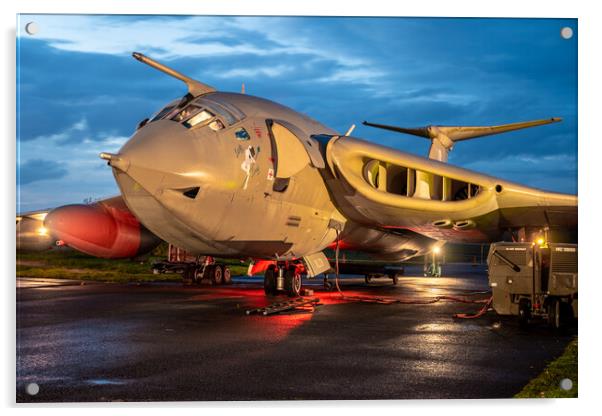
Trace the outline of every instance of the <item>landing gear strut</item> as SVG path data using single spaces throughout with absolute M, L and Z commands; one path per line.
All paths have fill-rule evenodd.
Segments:
M 301 295 L 302 279 L 300 274 L 295 265 L 291 264 L 279 264 L 276 266 L 272 265 L 268 267 L 264 275 L 264 291 L 266 295 L 275 295 L 280 292 L 284 292 L 290 297 L 297 297 Z
M 328 291 L 332 290 L 333 288 L 334 287 L 332 282 L 330 282 L 327 274 L 324 275 L 323 285 L 324 289 Z

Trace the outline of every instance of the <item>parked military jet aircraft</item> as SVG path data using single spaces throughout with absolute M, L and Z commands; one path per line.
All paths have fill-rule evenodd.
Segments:
M 189 90 L 183 98 L 172 101 L 150 118 L 142 121 L 129 141 L 115 153 L 100 153 L 112 169 L 122 196 L 82 210 L 81 205 L 56 208 L 45 217 L 44 225 L 67 244 L 93 255 L 117 257 L 139 251 L 156 236 L 192 253 L 214 256 L 271 260 L 264 277 L 266 293 L 273 293 L 283 286 L 290 295 L 299 294 L 301 279 L 294 261 L 302 261 L 309 276 L 322 273 L 331 267 L 322 250 L 332 246 L 369 253 L 376 258 L 396 262 L 427 253 L 448 241 L 476 243 L 528 238 L 531 232 L 558 228 L 575 229 L 577 224 L 577 197 L 535 189 L 443 163 L 455 140 L 547 123 L 557 119 L 501 127 L 472 128 L 464 136 L 462 127 L 428 128 L 412 133 L 429 137 L 433 142 L 430 160 L 353 137 L 344 136 L 301 113 L 271 101 L 244 94 L 220 92 L 138 53 L 133 57 L 184 82 Z M 90 232 L 92 218 L 104 218 L 99 230 Z

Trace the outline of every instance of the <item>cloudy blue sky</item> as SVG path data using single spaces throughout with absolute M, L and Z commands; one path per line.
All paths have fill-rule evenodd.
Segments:
M 139 51 L 163 61 L 189 75 L 225 91 L 238 91 L 244 81 L 248 93 L 274 100 L 305 113 L 344 133 L 352 123 L 358 125 L 353 135 L 406 151 L 426 156 L 428 141 L 359 125 L 362 120 L 403 126 L 500 124 L 556 116 L 565 118 L 562 123 L 461 143 L 451 152 L 450 163 L 540 188 L 569 193 L 577 192 L 577 22 L 573 19 L 459 19 L 403 18 L 231 17 L 21 15 L 18 30 L 18 147 L 18 211 L 45 208 L 118 193 L 109 168 L 96 155 L 101 151 L 116 151 L 131 135 L 137 123 L 169 101 L 186 93 L 183 84 L 131 59 L 131 51 Z M 33 36 L 24 32 L 25 23 L 36 22 L 40 31 Z M 570 26 L 576 35 L 567 41 L 560 36 L 560 29 Z

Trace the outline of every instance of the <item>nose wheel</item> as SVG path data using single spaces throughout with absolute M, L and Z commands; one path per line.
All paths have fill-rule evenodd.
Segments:
M 289 297 L 296 297 L 300 296 L 301 292 L 302 281 L 301 274 L 297 272 L 295 265 L 291 267 L 287 268 L 284 274 L 284 290 Z
M 301 295 L 302 283 L 302 277 L 295 265 L 280 265 L 276 266 L 272 265 L 266 271 L 264 275 L 264 293 L 269 296 L 278 294 L 279 293 L 284 293 L 290 297 L 297 297 Z
M 278 294 L 277 293 L 276 270 L 276 266 L 269 266 L 264 275 L 264 290 L 265 294 L 269 296 Z

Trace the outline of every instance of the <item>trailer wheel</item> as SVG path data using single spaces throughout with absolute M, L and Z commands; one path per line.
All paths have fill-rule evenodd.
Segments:
M 190 283 L 194 281 L 194 269 L 191 267 L 185 267 L 182 273 L 183 279 L 186 282 Z
M 397 285 L 399 280 L 397 274 L 393 274 L 395 275 L 391 276 L 392 281 L 394 285 Z
M 558 299 L 552 299 L 548 304 L 547 308 L 548 316 L 548 324 L 554 329 L 560 329 L 566 321 L 567 316 L 566 313 L 566 309 L 563 304 L 563 302 Z
M 203 271 L 202 275 L 200 275 L 200 280 L 198 281 L 199 285 L 203 279 L 207 279 L 211 285 L 212 283 L 213 285 L 213 275 L 215 267 L 215 265 L 204 265 L 206 266 L 202 269 Z
M 213 284 L 217 285 L 222 284 L 223 278 L 223 267 L 220 265 L 215 265 L 213 268 L 212 274 L 211 275 Z
M 223 284 L 231 284 L 232 280 L 231 275 L 231 271 L 228 266 L 224 266 L 223 275 Z
M 264 291 L 266 295 L 275 295 L 276 293 L 276 273 L 275 268 L 274 266 L 270 266 L 265 272 L 264 277 Z
M 200 285 L 204 277 L 205 273 L 204 267 L 202 266 L 196 266 L 194 269 L 194 281 L 195 283 Z
M 302 283 L 301 274 L 296 271 L 296 267 L 292 266 L 285 270 L 284 275 L 284 288 L 286 292 L 289 297 L 296 297 L 300 296 Z
M 519 310 L 518 312 L 519 326 L 524 329 L 527 328 L 529 321 L 531 317 L 531 305 L 528 299 L 523 298 L 519 302 Z
M 553 299 L 548 304 L 548 322 L 551 327 L 555 329 L 559 329 L 561 325 L 560 301 Z

